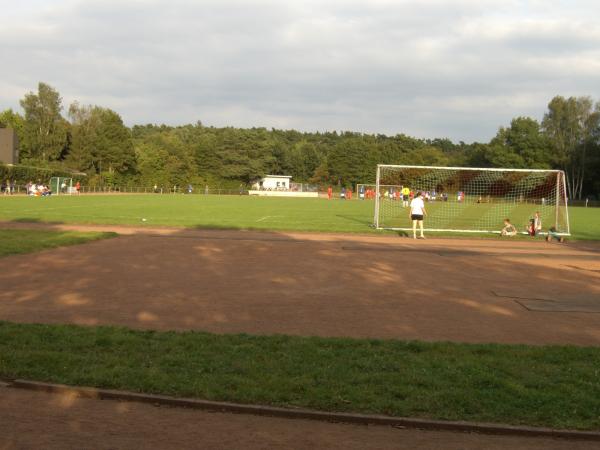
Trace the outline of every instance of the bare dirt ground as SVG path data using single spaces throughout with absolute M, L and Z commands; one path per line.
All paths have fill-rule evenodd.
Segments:
M 472 449 L 557 450 L 562 449 L 585 450 L 598 448 L 598 442 L 572 441 L 544 438 L 529 438 L 399 429 L 389 427 L 335 424 L 304 420 L 294 420 L 243 415 L 204 412 L 182 408 L 172 408 L 109 400 L 84 399 L 69 395 L 60 395 L 0 387 L 0 450 L 33 449 L 132 449 L 136 448 L 151 449 L 334 449 L 428 449 L 467 450 Z
M 71 323 L 92 325 L 105 324 L 162 330 L 201 330 L 219 333 L 289 334 L 510 343 L 600 345 L 600 246 L 592 243 L 550 244 L 542 241 L 500 240 L 432 239 L 420 241 L 392 236 L 369 236 L 293 233 L 70 226 L 54 226 L 58 229 L 91 229 L 114 230 L 123 234 L 118 238 L 31 254 L 0 258 L 0 319 L 21 322 Z M 557 300 L 560 307 L 544 311 L 526 309 L 522 304 L 554 305 Z M 48 225 L 20 224 L 43 231 Z
M 0 223 L 3 228 L 110 230 L 123 234 L 119 238 L 0 259 L 0 321 L 121 325 L 140 329 L 177 330 L 194 329 L 222 333 L 283 334 L 542 344 L 600 345 L 600 313 L 537 311 L 525 308 L 515 297 L 548 303 L 555 301 L 592 311 L 600 302 L 600 246 L 594 243 L 556 244 L 520 241 L 431 239 L 416 242 L 407 238 L 370 236 L 139 228 L 98 226 L 73 226 Z M 412 430 L 336 424 L 206 412 L 16 390 L 0 387 L 0 450 L 25 449 L 218 448 L 447 449 L 597 449 L 597 443 Z

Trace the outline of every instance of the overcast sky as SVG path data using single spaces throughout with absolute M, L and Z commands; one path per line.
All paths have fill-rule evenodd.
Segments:
M 448 137 L 456 141 L 488 141 L 501 125 L 507 125 L 514 116 L 527 115 L 540 120 L 552 96 L 589 95 L 600 101 L 600 1 L 508 0 L 472 0 L 268 1 L 32 0 L 0 0 L 0 109 L 12 108 L 20 111 L 19 101 L 27 92 L 36 90 L 38 81 L 47 82 L 61 93 L 66 108 L 73 100 L 115 109 L 128 125 L 147 123 L 186 124 L 201 120 L 205 125 L 250 127 L 259 126 L 305 130 L 346 130 L 392 134 L 401 133 L 423 138 Z

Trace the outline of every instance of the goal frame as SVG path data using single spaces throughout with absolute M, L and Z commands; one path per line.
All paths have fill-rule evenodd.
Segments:
M 73 185 L 73 177 L 51 177 L 49 183 L 50 190 L 52 191 L 52 195 L 72 195 Z M 62 182 L 68 182 L 66 188 L 66 192 L 61 192 L 61 186 Z M 53 189 L 56 184 L 56 190 Z
M 387 168 L 410 169 L 432 169 L 449 170 L 472 171 L 505 172 L 551 173 L 557 174 L 556 189 L 556 223 L 558 220 L 561 195 L 565 200 L 564 208 L 565 212 L 566 232 L 557 232 L 556 235 L 561 236 L 571 236 L 568 208 L 568 200 L 566 188 L 566 175 L 563 170 L 529 169 L 497 168 L 463 167 L 449 166 L 451 167 L 437 166 L 403 165 L 383 164 L 378 164 L 376 171 L 374 220 L 373 225 L 376 229 L 384 230 L 403 231 L 409 231 L 413 228 L 405 227 L 386 227 L 380 226 L 379 216 L 381 196 L 380 195 L 380 186 L 388 186 L 380 184 L 381 178 L 381 168 Z M 427 231 L 436 232 L 477 233 L 486 233 L 499 234 L 499 231 L 481 230 L 475 230 L 436 228 L 426 228 Z M 520 234 L 526 234 L 525 231 Z

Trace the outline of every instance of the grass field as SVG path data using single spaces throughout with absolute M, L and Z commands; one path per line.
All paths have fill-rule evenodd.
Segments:
M 28 253 L 62 246 L 75 245 L 95 240 L 116 236 L 116 233 L 104 232 L 82 232 L 60 231 L 51 231 L 11 230 L 0 230 L 0 257 L 15 254 Z
M 466 420 L 593 430 L 600 430 L 600 348 L 564 347 L 557 346 L 539 347 L 500 345 L 480 345 L 278 336 L 218 335 L 196 332 L 147 332 L 108 327 L 14 324 L 0 322 L 0 376 L 16 377 L 75 385 L 91 386 L 219 400 L 310 408 L 331 411 L 357 412 L 454 420 Z
M 70 325 L 13 324 L 0 321 L 0 376 L 210 399 L 338 411 L 371 413 L 453 420 L 466 420 L 593 430 L 600 430 L 600 348 L 565 346 L 536 347 L 488 344 L 484 345 L 277 336 L 219 335 L 197 332 L 143 332 L 111 327 L 81 327 Z M 99 195 L 95 196 L 39 198 L 0 197 L 0 221 L 128 225 L 369 233 L 380 232 L 371 228 L 373 204 L 368 201 L 330 201 L 319 199 L 287 199 L 222 196 Z M 0 230 L 0 256 L 86 242 L 115 235 L 111 233 L 89 233 L 18 230 Z M 575 239 L 600 240 L 600 209 L 570 208 L 571 228 Z
M 15 221 L 35 221 L 89 224 L 158 225 L 187 227 L 336 232 L 378 232 L 370 227 L 373 221 L 373 202 L 356 200 L 348 201 L 317 199 L 260 198 L 243 196 L 127 195 L 96 195 L 92 196 L 67 196 L 46 198 L 12 197 L 0 198 L 0 220 Z M 569 208 L 571 228 L 574 239 L 600 240 L 600 208 Z M 483 212 L 474 210 L 474 216 L 480 216 Z

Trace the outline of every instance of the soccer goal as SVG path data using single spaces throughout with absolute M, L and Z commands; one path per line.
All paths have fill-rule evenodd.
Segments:
M 51 177 L 49 185 L 50 189 L 53 195 L 57 195 L 72 194 L 74 190 L 73 186 L 73 182 L 72 178 L 62 177 Z
M 524 232 L 537 211 L 541 219 L 542 233 L 552 228 L 560 235 L 570 235 L 564 171 L 555 170 L 503 169 L 396 165 L 377 165 L 374 224 L 377 229 L 411 230 L 412 226 L 406 205 L 384 194 L 390 186 L 409 187 L 412 195 L 422 191 L 426 204 L 427 215 L 424 222 L 425 229 L 430 231 L 488 233 L 499 233 L 503 227 L 503 221 L 508 218 L 519 232 Z

